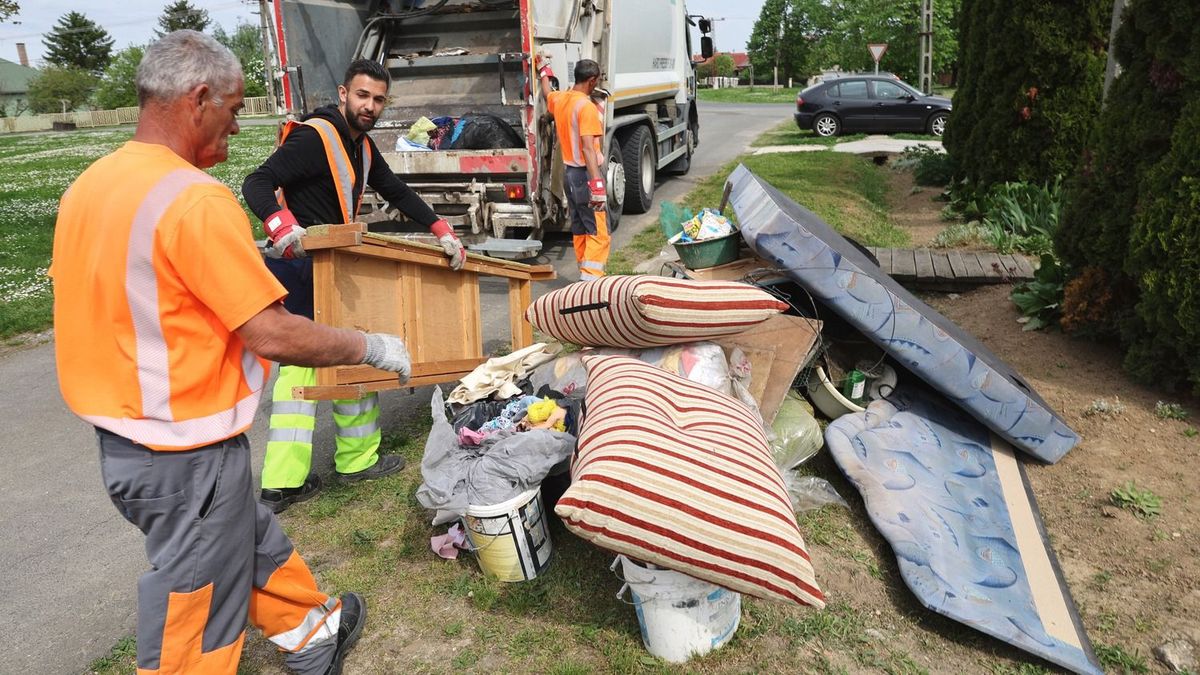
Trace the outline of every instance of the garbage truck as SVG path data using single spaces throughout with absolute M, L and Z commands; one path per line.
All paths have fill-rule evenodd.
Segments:
M 683 0 L 274 0 L 273 16 L 282 100 L 287 113 L 298 116 L 321 105 L 337 102 L 337 87 L 350 60 L 367 57 L 383 64 L 392 77 L 388 103 L 371 135 L 391 167 L 455 228 L 468 245 L 501 256 L 506 250 L 535 254 L 545 233 L 569 230 L 561 155 L 533 63 L 534 54 L 548 55 L 560 89 L 570 88 L 575 62 L 587 57 L 601 64 L 601 86 L 608 91 L 604 145 L 611 221 L 615 229 L 622 212 L 641 213 L 651 208 L 657 176 L 687 173 L 699 139 L 690 22 Z M 373 228 L 401 232 L 418 230 L 368 192 L 363 204 Z M 436 140 L 422 133 L 434 123 Z

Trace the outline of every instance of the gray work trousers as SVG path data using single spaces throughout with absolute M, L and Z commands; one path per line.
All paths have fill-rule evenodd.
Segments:
M 97 428 L 102 478 L 113 503 L 121 514 L 143 532 L 150 568 L 138 581 L 137 661 L 139 672 L 236 672 L 248 618 L 285 652 L 287 665 L 297 673 L 324 673 L 333 659 L 341 608 L 338 599 L 319 593 L 311 574 L 280 527 L 272 511 L 255 500 L 248 443 L 244 435 L 190 451 L 155 451 L 109 432 Z

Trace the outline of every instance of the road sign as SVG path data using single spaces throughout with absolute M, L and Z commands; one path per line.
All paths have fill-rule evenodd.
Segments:
M 867 45 L 875 63 L 878 64 L 882 58 L 888 47 L 887 43 L 872 43 Z

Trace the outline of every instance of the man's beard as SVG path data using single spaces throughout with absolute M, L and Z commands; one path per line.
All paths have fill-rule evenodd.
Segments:
M 373 129 L 376 119 L 372 118 L 368 124 L 364 125 L 358 115 L 351 112 L 349 104 L 346 104 L 343 108 L 342 112 L 347 121 L 348 125 L 354 130 L 358 132 L 365 133 Z

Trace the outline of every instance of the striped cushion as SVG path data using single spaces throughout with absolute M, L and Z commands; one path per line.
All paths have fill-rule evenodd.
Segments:
M 737 400 L 628 356 L 585 356 L 584 363 L 589 372 L 585 419 L 578 440 L 578 453 L 572 467 L 572 484 L 554 508 L 571 532 L 602 547 L 750 595 L 822 607 L 825 600 L 815 581 L 813 570 L 788 497 L 763 432 L 752 411 Z
M 735 282 L 697 281 L 648 276 L 615 275 L 593 281 L 576 283 L 541 296 L 526 311 L 526 319 L 540 330 L 561 340 L 585 346 L 602 346 L 640 348 L 703 340 L 740 333 L 786 309 L 787 305 L 764 291 L 751 285 Z

